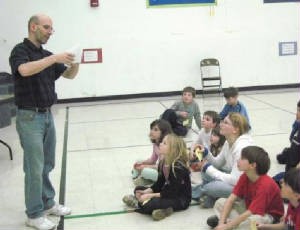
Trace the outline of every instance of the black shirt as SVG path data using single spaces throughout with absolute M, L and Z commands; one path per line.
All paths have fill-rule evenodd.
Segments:
M 166 178 L 164 170 L 164 166 L 159 166 L 158 173 L 158 178 L 157 180 L 151 187 L 154 193 L 160 192 L 160 194 L 161 198 L 172 199 L 180 200 L 182 204 L 186 208 L 188 207 L 191 201 L 191 187 L 190 172 L 188 168 L 183 166 L 181 162 L 176 161 L 174 167 L 174 173 L 172 167 L 169 171 L 169 173 L 168 178 Z
M 38 73 L 28 77 L 22 77 L 18 71 L 18 68 L 21 64 L 33 61 L 36 61 L 48 56 L 52 55 L 52 53 L 48 51 L 43 49 L 42 46 L 38 48 L 29 40 L 26 37 L 23 42 L 15 46 L 12 51 L 9 60 L 11 68 L 14 81 L 15 91 L 15 102 L 17 106 L 30 107 L 49 107 L 55 103 L 57 99 L 57 96 L 55 92 L 55 79 L 56 81 L 67 68 L 62 64 L 57 63 L 52 65 Z

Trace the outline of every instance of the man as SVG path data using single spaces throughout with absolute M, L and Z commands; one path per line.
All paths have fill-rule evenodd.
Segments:
M 57 97 L 55 91 L 55 82 L 61 75 L 66 78 L 73 79 L 77 74 L 79 67 L 78 63 L 73 63 L 74 59 L 74 55 L 66 52 L 57 54 L 53 54 L 42 47 L 54 32 L 51 19 L 48 15 L 38 14 L 30 18 L 28 24 L 28 38 L 25 38 L 23 42 L 15 46 L 12 51 L 9 60 L 14 80 L 15 90 L 15 102 L 17 107 L 16 126 L 24 153 L 24 158 L 23 167 L 25 175 L 25 201 L 27 218 L 26 225 L 42 230 L 53 229 L 57 225 L 47 218 L 48 213 L 59 216 L 71 214 L 71 209 L 62 205 L 57 204 L 54 200 L 55 192 L 50 180 L 49 175 L 50 171 L 54 168 L 55 157 L 56 137 L 55 128 L 51 111 L 51 107 L 56 101 Z

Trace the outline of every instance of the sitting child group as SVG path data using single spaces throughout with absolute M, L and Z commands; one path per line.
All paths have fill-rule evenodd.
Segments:
M 271 177 L 267 174 L 271 164 L 269 154 L 261 147 L 255 146 L 250 134 L 251 126 L 246 107 L 238 99 L 238 88 L 230 87 L 224 90 L 226 104 L 221 112 L 211 111 L 205 111 L 201 119 L 199 107 L 195 100 L 196 90 L 192 87 L 184 87 L 181 100 L 176 102 L 161 115 L 160 119 L 154 120 L 150 125 L 150 139 L 153 144 L 153 151 L 149 159 L 133 163 L 132 176 L 135 187 L 133 194 L 123 196 L 123 202 L 135 211 L 139 213 L 151 215 L 154 220 L 161 220 L 170 215 L 175 211 L 186 210 L 192 202 L 199 204 L 201 208 L 213 208 L 216 214 L 207 219 L 207 224 L 213 229 L 219 230 L 234 229 L 257 229 L 261 230 L 276 229 L 300 230 L 300 104 L 300 100 L 297 104 L 296 118 L 289 138 L 291 145 L 283 150 L 277 157 L 278 163 L 286 165 L 285 171 Z M 193 118 L 199 130 L 198 137 L 189 148 L 183 139 L 191 129 Z M 286 213 L 284 207 L 284 202 L 288 203 Z

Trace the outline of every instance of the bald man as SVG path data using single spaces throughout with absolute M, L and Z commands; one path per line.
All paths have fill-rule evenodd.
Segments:
M 47 215 L 67 215 L 71 213 L 71 209 L 65 206 L 59 204 L 54 201 L 55 191 L 50 180 L 49 175 L 50 171 L 54 168 L 55 162 L 56 134 L 55 127 L 51 110 L 51 106 L 56 102 L 57 98 L 55 91 L 55 81 L 61 76 L 72 79 L 77 75 L 79 67 L 78 63 L 74 64 L 74 55 L 67 52 L 54 54 L 47 50 L 43 49 L 42 45 L 47 43 L 48 40 L 54 32 L 51 18 L 43 14 L 32 15 L 28 22 L 28 37 L 14 47 L 11 53 L 9 60 L 14 81 L 15 89 L 15 102 L 18 109 L 16 117 L 16 127 L 24 154 L 23 161 L 23 165 L 25 176 L 25 201 L 27 218 L 26 225 L 32 227 L 42 230 L 54 229 L 57 225 L 47 218 Z

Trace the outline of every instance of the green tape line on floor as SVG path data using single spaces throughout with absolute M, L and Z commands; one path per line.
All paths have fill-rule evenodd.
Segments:
M 74 215 L 64 216 L 65 221 L 67 219 L 87 218 L 96 217 L 101 216 L 114 215 L 130 213 L 134 212 L 134 210 L 123 210 L 121 211 L 105 212 L 89 214 Z M 190 204 L 190 206 L 195 206 L 200 204 L 198 203 L 192 203 L 194 204 Z
M 76 215 L 72 215 L 66 216 L 63 218 L 67 219 L 84 218 L 95 217 L 100 216 L 113 215 L 129 213 L 134 212 L 133 210 L 125 210 L 121 211 L 107 212 L 98 213 L 88 214 Z

